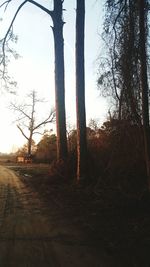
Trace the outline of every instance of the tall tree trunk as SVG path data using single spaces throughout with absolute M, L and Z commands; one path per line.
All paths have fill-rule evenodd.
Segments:
M 80 181 L 80 180 L 85 178 L 86 172 L 87 149 L 86 132 L 86 122 L 85 101 L 85 83 L 84 62 L 84 35 L 85 13 L 85 1 L 83 0 L 77 0 L 76 22 L 76 102 L 77 124 L 77 180 Z
M 62 9 L 63 1 L 61 0 L 54 0 L 54 9 L 52 17 L 53 21 L 54 46 L 55 52 L 55 92 L 56 112 L 56 116 L 57 138 L 57 158 L 58 160 L 67 158 L 67 145 L 66 128 L 66 124 L 65 103 L 65 92 L 64 71 L 64 48 L 63 31 L 63 27 L 64 23 L 62 19 Z
M 32 152 L 32 137 L 31 134 L 28 140 L 28 156 L 31 156 Z
M 147 67 L 147 63 L 146 44 L 146 15 L 145 17 L 146 11 L 146 0 L 139 0 L 139 18 L 140 38 L 140 56 L 141 74 L 141 78 L 142 98 L 142 103 L 143 123 L 144 138 L 145 152 L 145 156 L 147 171 L 148 185 L 149 191 L 150 189 L 150 138 L 149 133 L 150 135 L 149 128 L 149 107 L 148 86 Z

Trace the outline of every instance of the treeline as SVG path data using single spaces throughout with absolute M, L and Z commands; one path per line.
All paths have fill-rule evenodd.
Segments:
M 112 185 L 122 190 L 127 193 L 141 193 L 141 191 L 145 190 L 147 182 L 144 153 L 144 147 L 143 128 L 131 123 L 127 120 L 111 119 L 103 123 L 101 127 L 96 126 L 96 122 L 86 128 L 87 140 L 87 163 L 87 172 L 86 183 L 95 185 L 102 184 Z M 33 152 L 33 162 L 38 163 L 46 163 L 53 165 L 57 168 L 56 161 L 57 163 L 57 153 L 56 134 L 45 134 L 37 145 L 33 144 L 32 150 Z M 67 162 L 63 163 L 57 167 L 61 173 L 61 168 L 65 168 L 63 172 L 65 179 L 72 180 L 76 177 L 77 146 L 77 132 L 74 128 L 69 134 L 67 140 L 69 154 Z M 24 148 L 17 152 L 17 155 L 26 155 L 27 151 L 27 145 Z
M 105 45 L 105 54 L 99 59 L 100 61 L 98 83 L 100 90 L 107 96 L 111 97 L 111 101 L 113 102 L 113 109 L 110 113 L 110 117 L 114 119 L 114 121 L 118 121 L 118 135 L 115 136 L 114 143 L 117 144 L 118 161 L 118 165 L 122 158 L 122 162 L 126 171 L 126 179 L 131 178 L 127 171 L 131 169 L 135 177 L 135 184 L 138 183 L 137 180 L 140 176 L 141 184 L 146 176 L 142 173 L 136 171 L 143 168 L 147 174 L 147 188 L 150 188 L 150 138 L 149 115 L 149 19 L 150 1 L 146 0 L 132 1 L 133 0 L 123 1 L 113 1 L 107 0 L 105 3 L 105 17 L 103 31 L 103 38 Z M 127 156 L 133 160 L 126 161 L 127 157 L 124 153 L 126 149 Z M 115 177 L 119 171 L 119 167 L 116 166 L 116 172 L 114 173 Z M 120 172 L 120 179 L 122 179 L 122 175 Z M 115 157 L 113 155 L 113 161 L 115 161 Z

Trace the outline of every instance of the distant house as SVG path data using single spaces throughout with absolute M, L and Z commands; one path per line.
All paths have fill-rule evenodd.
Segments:
M 31 155 L 27 155 L 23 156 L 19 155 L 20 156 L 17 156 L 16 162 L 19 163 L 32 163 L 32 156 Z
M 32 155 L 26 155 L 24 158 L 24 163 L 32 163 Z
M 17 156 L 16 162 L 19 163 L 24 163 L 24 156 Z

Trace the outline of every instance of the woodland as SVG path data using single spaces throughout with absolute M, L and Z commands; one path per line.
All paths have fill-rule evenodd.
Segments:
M 56 205 L 63 202 L 63 205 L 58 205 L 60 213 L 73 220 L 78 225 L 88 232 L 90 239 L 97 247 L 101 243 L 112 256 L 120 254 L 124 261 L 121 266 L 150 266 L 150 258 L 148 254 L 150 246 L 150 149 L 149 102 L 149 21 L 150 0 L 144 0 L 133 1 L 129 0 L 106 0 L 104 5 L 105 15 L 103 23 L 103 31 L 101 36 L 106 52 L 97 59 L 99 63 L 97 81 L 98 90 L 103 96 L 111 98 L 112 109 L 108 111 L 108 118 L 101 127 L 98 121 L 93 119 L 86 126 L 85 87 L 84 30 L 85 22 L 85 0 L 76 0 L 76 49 L 75 53 L 76 61 L 76 128 L 67 131 L 66 127 L 64 53 L 63 32 L 64 23 L 63 18 L 63 0 L 54 0 L 53 11 L 32 0 L 25 0 L 20 4 L 4 37 L 0 42 L 1 50 L 0 58 L 1 68 L 0 77 L 7 88 L 12 82 L 7 71 L 10 53 L 16 55 L 9 47 L 9 42 L 15 42 L 15 33 L 13 33 L 13 23 L 20 10 L 28 3 L 34 5 L 50 16 L 53 22 L 54 49 L 55 53 L 55 108 L 42 124 L 56 122 L 56 134 L 45 132 L 36 147 L 33 140 L 33 132 L 38 128 L 35 122 L 33 104 L 30 115 L 20 105 L 11 104 L 11 108 L 28 116 L 28 128 L 30 135 L 25 137 L 28 143 L 16 153 L 32 155 L 33 167 L 15 169 L 22 173 L 27 172 L 33 178 L 23 177 L 24 182 L 33 187 L 48 201 L 55 197 Z M 49 164 L 48 171 L 33 166 L 40 163 Z M 0 8 L 7 8 L 12 0 L 7 0 L 1 4 Z M 19 131 L 24 135 L 22 126 L 18 124 Z

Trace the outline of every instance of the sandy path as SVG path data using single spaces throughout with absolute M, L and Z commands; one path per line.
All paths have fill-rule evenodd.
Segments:
M 29 266 L 43 267 L 47 266 L 54 267 L 60 266 L 65 267 L 76 266 L 74 267 L 82 266 L 91 267 L 98 266 L 102 267 L 113 266 L 112 264 L 108 264 L 108 256 L 104 255 L 99 247 L 99 252 L 92 244 L 92 246 L 84 241 L 82 234 L 77 231 L 70 225 L 62 225 L 60 221 L 57 224 L 57 218 L 53 214 L 52 208 L 45 207 L 43 203 L 39 200 L 38 195 L 30 189 L 26 187 L 13 171 L 0 165 L 0 267 L 19 266 Z

